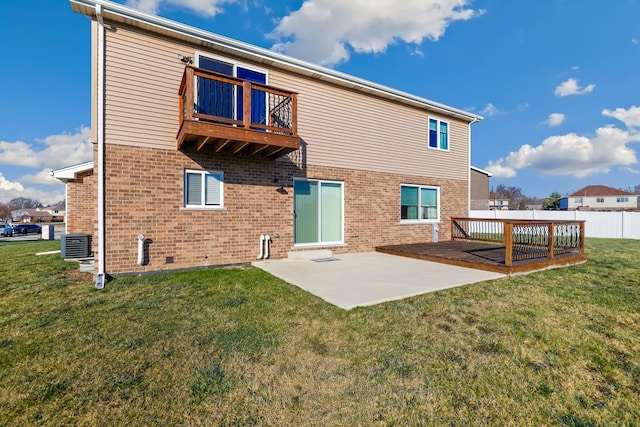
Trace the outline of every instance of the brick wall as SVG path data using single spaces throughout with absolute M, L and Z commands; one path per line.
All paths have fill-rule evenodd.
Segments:
M 75 179 L 67 182 L 66 220 L 67 226 L 67 232 L 70 234 L 93 234 L 96 227 L 96 215 L 97 209 L 96 200 L 97 196 L 96 179 L 93 170 L 77 173 Z
M 439 179 L 313 166 L 299 167 L 293 162 L 255 159 L 248 157 L 185 153 L 179 151 L 139 148 L 107 144 L 105 160 L 106 170 L 106 271 L 111 274 L 204 266 L 253 261 L 259 253 L 259 235 L 266 234 L 272 235 L 271 258 L 284 258 L 293 247 L 293 177 L 301 177 L 343 181 L 345 206 L 345 244 L 331 249 L 336 253 L 370 251 L 378 245 L 430 241 L 432 224 L 400 224 L 399 217 L 400 184 L 436 185 L 441 187 L 441 208 L 440 241 L 449 239 L 449 216 L 467 216 L 466 196 L 468 189 L 466 181 Z M 183 210 L 184 169 L 224 171 L 224 210 Z M 137 237 L 139 233 L 149 240 L 149 260 L 146 266 L 137 266 Z M 282 181 L 288 194 L 279 194 L 275 178 Z

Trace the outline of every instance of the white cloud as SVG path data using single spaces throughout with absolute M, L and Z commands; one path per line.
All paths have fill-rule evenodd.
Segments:
M 571 175 L 580 178 L 596 173 L 608 173 L 613 166 L 630 166 L 638 163 L 635 151 L 629 147 L 628 143 L 640 141 L 640 134 L 609 126 L 597 129 L 595 137 L 580 136 L 573 133 L 546 138 L 541 144 L 535 147 L 525 144 L 517 151 L 512 152 L 505 158 L 500 158 L 485 169 L 493 173 L 492 168 L 497 171 L 516 171 L 523 168 L 531 168 L 548 175 Z
M 493 174 L 494 177 L 509 178 L 515 177 L 517 174 L 515 169 L 509 166 L 504 165 L 503 159 L 499 159 L 497 162 L 489 161 L 488 165 L 484 169 Z
M 277 26 L 269 36 L 277 41 L 272 48 L 295 57 L 330 66 L 347 61 L 352 50 L 358 53 L 380 53 L 385 51 L 387 47 L 399 41 L 420 45 L 425 39 L 436 40 L 442 36 L 450 23 L 461 20 L 468 20 L 484 12 L 466 8 L 468 0 L 407 0 L 400 2 L 393 0 L 305 0 L 299 9 L 282 18 Z
M 46 190 L 34 187 L 23 187 L 22 190 L 8 189 L 0 188 L 0 201 L 7 202 L 15 198 L 23 197 L 38 201 L 46 205 L 50 205 L 65 199 L 64 187 L 60 186 L 57 190 L 53 191 L 50 189 L 46 189 Z
M 41 185 L 56 185 L 61 183 L 55 179 L 50 175 L 51 169 L 46 168 L 35 174 L 30 174 L 22 176 L 18 181 L 22 183 L 27 183 Z
M 635 37 L 631 39 L 631 42 L 634 44 L 638 44 L 640 43 L 640 39 L 639 39 Z
M 48 204 L 52 204 L 64 199 L 64 190 L 59 189 L 55 191 L 39 189 L 40 188 L 25 187 L 20 182 L 8 180 L 0 171 L 0 201 L 6 202 L 15 198 L 21 197 L 25 197 L 40 201 L 41 203 Z
M 491 103 L 489 103 L 484 109 L 480 111 L 480 115 L 481 114 L 488 116 L 493 116 L 497 115 L 501 113 L 495 105 Z
M 12 142 L 0 141 L 0 164 L 22 167 L 26 172 L 19 180 L 11 181 L 0 173 L 0 201 L 8 201 L 17 197 L 26 197 L 45 203 L 54 203 L 64 198 L 64 190 L 59 190 L 64 187 L 48 175 L 51 170 L 85 162 L 93 159 L 93 147 L 90 141 L 90 128 L 82 127 L 75 133 L 67 134 L 67 133 L 52 135 L 38 141 L 34 144 L 28 144 L 22 141 Z M 43 186 L 57 185 L 58 189 L 54 190 Z M 40 168 L 39 172 L 31 174 L 27 171 Z M 29 188 L 23 184 L 32 184 Z
M 90 141 L 90 129 L 86 127 L 81 127 L 76 133 L 70 134 L 62 134 L 52 135 L 40 140 L 40 144 L 44 144 L 44 148 L 40 149 L 22 141 L 12 142 L 0 141 L 0 164 L 4 164 L 34 168 L 42 167 L 50 169 L 54 169 L 76 164 L 91 160 L 93 151 L 92 145 Z
M 566 117 L 564 114 L 560 113 L 553 113 L 548 116 L 548 119 L 543 122 L 543 124 L 545 124 L 551 127 L 560 125 L 565 121 Z
M 33 167 L 37 167 L 39 163 L 38 159 L 35 155 L 30 145 L 22 141 L 10 142 L 4 141 L 0 141 L 0 164 L 7 164 L 19 166 Z
M 562 97 L 572 95 L 577 95 L 586 94 L 591 92 L 595 89 L 595 84 L 590 84 L 585 87 L 580 87 L 578 84 L 578 80 L 571 78 L 563 82 L 555 88 L 554 95 Z
M 0 174 L 0 191 L 14 191 L 19 192 L 24 190 L 24 188 L 22 184 L 18 182 L 12 182 L 5 178 L 1 171 Z
M 233 3 L 237 0 L 126 0 L 127 5 L 148 13 L 157 14 L 158 10 L 163 4 L 180 7 L 193 10 L 195 12 L 203 14 L 210 17 L 214 16 L 222 11 L 220 6 L 225 3 Z
M 617 108 L 612 111 L 606 109 L 602 111 L 602 115 L 615 118 L 621 121 L 629 128 L 640 127 L 640 107 L 633 105 L 629 109 Z

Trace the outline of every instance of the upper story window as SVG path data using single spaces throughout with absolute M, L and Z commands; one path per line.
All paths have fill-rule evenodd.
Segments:
M 449 150 L 449 123 L 441 120 L 429 118 L 428 147 L 443 150 Z
M 629 201 L 629 197 L 617 197 L 617 202 L 620 203 L 628 203 Z
M 419 186 L 409 185 L 401 185 L 401 221 L 416 221 L 435 222 L 439 221 L 439 201 L 440 199 L 438 187 Z
M 223 172 L 200 171 L 192 170 L 185 170 L 185 190 L 184 199 L 185 207 L 190 208 L 223 208 Z
M 596 202 L 599 203 L 604 203 L 604 198 L 602 197 L 598 197 L 597 199 L 596 197 Z
M 583 203 L 583 198 L 581 197 L 577 197 L 579 198 L 574 198 L 574 203 Z

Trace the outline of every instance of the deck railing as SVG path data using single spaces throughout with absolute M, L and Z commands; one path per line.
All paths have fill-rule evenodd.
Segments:
M 297 135 L 297 93 L 229 76 L 186 65 L 179 90 L 180 110 L 180 125 L 186 120 L 196 120 L 260 131 L 270 132 L 287 135 Z
M 502 244 L 505 248 L 505 264 L 510 267 L 513 262 L 538 258 L 552 259 L 559 255 L 570 253 L 577 253 L 584 254 L 584 221 L 556 221 L 534 220 L 494 219 L 461 218 L 451 218 L 451 235 L 453 240 L 479 241 Z

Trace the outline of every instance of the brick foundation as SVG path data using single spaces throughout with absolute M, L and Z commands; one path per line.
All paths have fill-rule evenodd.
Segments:
M 399 216 L 400 184 L 438 185 L 441 189 L 441 209 L 440 240 L 449 240 L 449 217 L 466 216 L 468 187 L 465 181 L 440 179 L 313 166 L 302 168 L 289 161 L 267 161 L 248 157 L 185 153 L 178 151 L 139 148 L 107 144 L 106 149 L 106 201 L 106 271 L 110 274 L 163 270 L 255 261 L 259 251 L 259 236 L 264 233 L 272 236 L 271 259 L 284 258 L 293 248 L 293 177 L 301 177 L 344 181 L 345 245 L 330 248 L 336 253 L 371 251 L 378 245 L 424 242 L 431 240 L 432 224 L 400 224 Z M 184 210 L 183 205 L 184 169 L 224 171 L 224 210 Z M 149 260 L 146 266 L 137 266 L 137 237 L 139 233 L 149 240 Z M 85 201 L 77 194 L 75 199 L 92 205 L 87 211 L 95 215 L 95 197 Z M 85 228 L 86 217 L 74 224 L 73 232 Z M 280 185 L 273 182 L 277 177 L 289 194 L 276 192 Z M 95 179 L 88 182 L 95 187 Z M 87 194 L 96 194 L 92 188 Z M 75 214 L 81 209 L 74 206 Z

